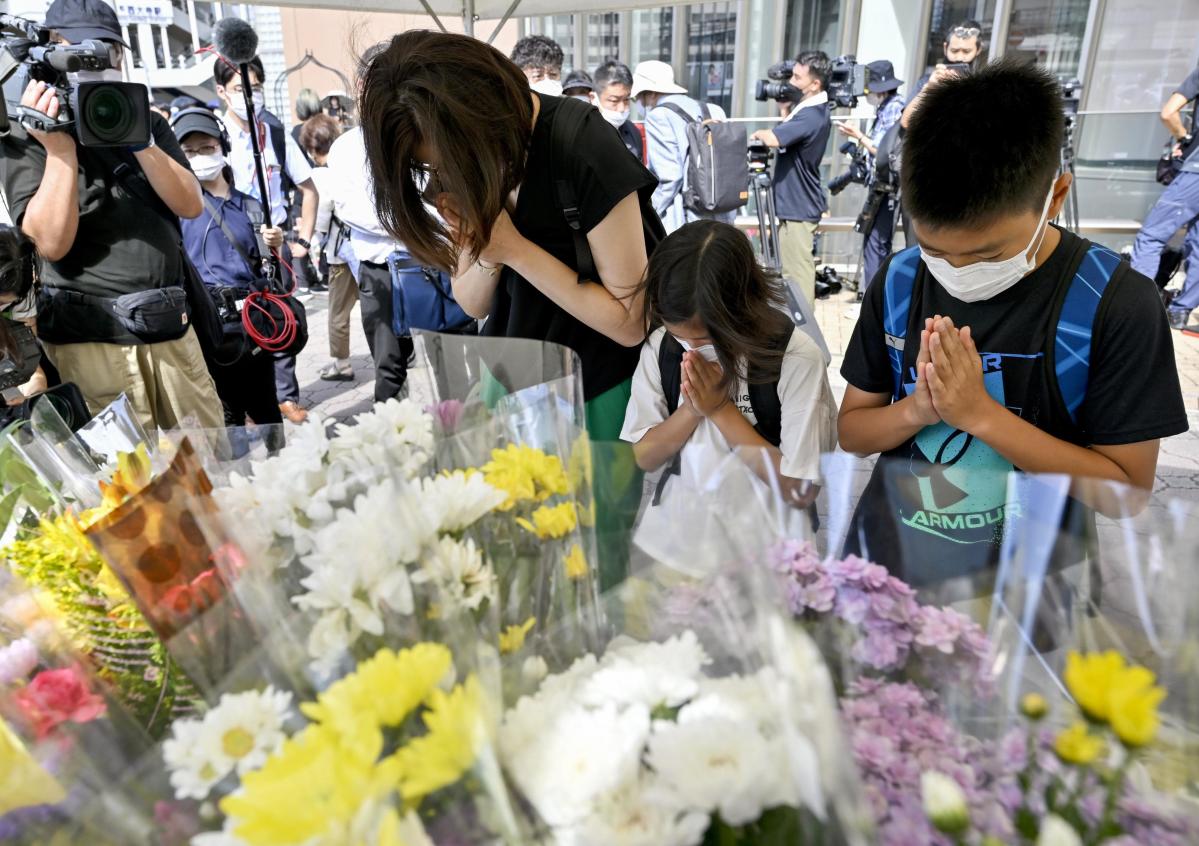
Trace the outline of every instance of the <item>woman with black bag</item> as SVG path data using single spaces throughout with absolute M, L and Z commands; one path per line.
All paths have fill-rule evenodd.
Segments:
M 282 416 L 276 400 L 273 358 L 246 335 L 240 311 L 247 295 L 263 289 L 266 283 L 257 272 L 263 249 L 279 249 L 283 243 L 282 229 L 261 227 L 262 212 L 256 201 L 232 187 L 227 156 L 230 142 L 215 114 L 199 108 L 180 111 L 170 123 L 203 189 L 204 210 L 199 217 L 182 221 L 183 242 L 189 258 L 220 310 L 224 330 L 222 344 L 210 353 L 209 364 L 224 411 L 225 424 L 232 427 L 245 426 L 247 416 L 257 425 L 282 424 Z

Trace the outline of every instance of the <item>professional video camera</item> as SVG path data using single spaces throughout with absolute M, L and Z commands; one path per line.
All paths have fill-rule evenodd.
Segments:
M 766 73 L 767 79 L 757 80 L 755 88 L 755 99 L 761 103 L 771 99 L 781 102 L 794 102 L 799 100 L 798 92 L 789 82 L 795 64 L 793 60 L 785 60 L 770 66 Z
M 868 152 L 854 141 L 847 141 L 840 146 L 839 151 L 848 157 L 850 163 L 847 171 L 838 175 L 829 181 L 828 186 L 831 195 L 836 196 L 852 183 L 865 184 L 870 172 Z
M 857 98 L 866 94 L 867 73 L 864 65 L 857 63 L 855 55 L 842 55 L 833 60 L 830 72 L 827 92 L 830 102 L 841 108 L 856 108 Z
M 22 64 L 28 65 L 29 78 L 49 84 L 57 90 L 62 106 L 56 119 L 31 108 L 20 106 L 15 114 L 4 112 L 0 134 L 8 134 L 8 119 L 17 118 L 24 126 L 46 132 L 71 131 L 81 145 L 91 147 L 120 146 L 144 146 L 150 142 L 149 94 L 146 86 L 134 83 L 101 81 L 73 83 L 70 74 L 108 70 L 115 67 L 109 46 L 100 40 L 86 40 L 79 44 L 63 45 L 50 43 L 50 29 L 15 16 L 0 13 L 0 83 L 8 80 Z

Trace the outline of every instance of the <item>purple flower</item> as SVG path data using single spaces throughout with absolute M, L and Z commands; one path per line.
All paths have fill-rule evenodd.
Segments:
M 927 606 L 922 608 L 917 623 L 918 629 L 915 640 L 919 645 L 934 648 L 945 654 L 952 654 L 965 617 L 952 609 Z
M 862 624 L 870 611 L 870 597 L 865 593 L 855 588 L 843 587 L 838 591 L 834 610 L 838 617 L 848 623 L 855 625 Z
M 442 431 L 447 434 L 455 431 L 460 423 L 466 406 L 462 401 L 454 399 L 447 399 L 425 408 L 426 412 L 432 415 Z
M 899 644 L 884 632 L 871 632 L 865 637 L 858 640 L 851 649 L 851 656 L 855 661 L 878 670 L 889 670 L 899 663 L 901 653 Z
M 795 592 L 793 608 L 807 609 L 817 613 L 827 613 L 833 609 L 836 596 L 836 589 L 830 581 L 824 576 L 819 576 L 810 583 L 798 585 Z

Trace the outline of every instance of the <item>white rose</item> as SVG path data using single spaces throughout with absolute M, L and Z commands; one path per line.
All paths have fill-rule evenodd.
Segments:
M 1050 814 L 1043 820 L 1038 837 L 1036 841 L 1036 846 L 1081 846 L 1082 842 L 1078 834 L 1072 826 L 1059 816 Z
M 932 824 L 941 832 L 952 835 L 961 834 L 968 830 L 970 824 L 969 813 L 964 793 L 956 781 L 939 772 L 929 771 L 921 775 L 921 789 L 924 812 Z
M 544 658 L 538 655 L 528 656 L 524 662 L 521 670 L 523 680 L 530 685 L 535 685 L 542 681 L 548 674 L 548 665 Z

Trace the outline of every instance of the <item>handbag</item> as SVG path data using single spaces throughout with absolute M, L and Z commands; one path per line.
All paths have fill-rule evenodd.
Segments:
M 189 311 L 189 299 L 184 287 L 168 286 L 120 295 L 112 300 L 113 313 L 126 331 L 144 343 L 159 343 L 178 339 L 185 334 L 191 322 Z
M 416 330 L 447 333 L 469 332 L 475 322 L 457 303 L 453 296 L 448 275 L 436 269 L 423 266 L 406 251 L 398 250 L 389 255 L 387 261 L 391 281 L 392 303 L 392 329 L 397 336 L 408 337 Z

